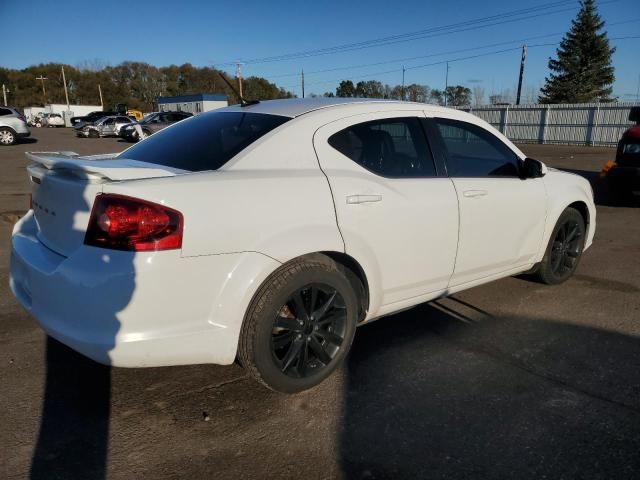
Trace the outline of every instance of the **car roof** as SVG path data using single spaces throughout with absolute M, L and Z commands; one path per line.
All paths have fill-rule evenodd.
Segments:
M 315 97 L 317 98 L 299 99 L 283 99 L 263 101 L 256 104 L 244 106 L 235 105 L 218 110 L 231 111 L 237 111 L 268 114 L 290 117 L 294 118 L 319 109 L 336 108 L 349 108 L 349 106 L 368 104 L 374 104 L 385 109 L 400 106 L 415 106 L 420 109 L 439 110 L 445 111 L 450 109 L 430 104 L 381 99 L 363 98 Z

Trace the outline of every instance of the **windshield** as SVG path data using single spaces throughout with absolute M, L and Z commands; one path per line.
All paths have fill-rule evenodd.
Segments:
M 287 117 L 273 115 L 238 112 L 210 112 L 177 123 L 173 126 L 159 132 L 121 153 L 118 157 L 141 161 L 189 171 L 197 171 L 216 170 L 241 151 L 267 133 L 289 120 Z
M 146 124 L 154 121 L 159 115 L 158 113 L 154 113 L 154 114 L 147 115 L 145 118 L 138 123 L 142 124 Z

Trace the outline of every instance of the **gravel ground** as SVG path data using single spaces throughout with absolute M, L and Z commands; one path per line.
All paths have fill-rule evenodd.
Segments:
M 116 152 L 128 146 L 114 139 L 76 139 L 68 129 L 33 129 L 35 142 L 0 148 L 0 466 L 0 478 L 70 479 L 263 478 L 638 478 L 640 462 L 640 208 L 611 205 L 597 181 L 597 172 L 614 154 L 614 149 L 558 146 L 522 146 L 526 153 L 556 167 L 570 170 L 594 180 L 598 204 L 598 228 L 594 245 L 585 255 L 575 278 L 558 287 L 547 287 L 523 278 L 508 278 L 403 312 L 359 329 L 347 364 L 324 384 L 308 392 L 289 397 L 271 392 L 249 380 L 240 367 L 211 365 L 146 369 L 110 369 L 87 360 L 47 337 L 13 300 L 8 288 L 9 238 L 13 221 L 28 208 L 28 186 L 23 151 L 72 150 L 82 153 Z

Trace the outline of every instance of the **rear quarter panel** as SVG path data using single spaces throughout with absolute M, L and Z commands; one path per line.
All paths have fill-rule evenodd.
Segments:
M 218 171 L 189 174 L 167 178 L 129 181 L 105 185 L 104 191 L 142 198 L 177 209 L 184 215 L 184 232 L 182 253 L 184 257 L 239 252 L 259 252 L 282 262 L 303 254 L 319 251 L 344 251 L 344 245 L 337 226 L 331 192 L 326 178 L 319 168 L 311 140 L 312 134 L 307 128 L 300 128 L 291 121 L 256 142 Z

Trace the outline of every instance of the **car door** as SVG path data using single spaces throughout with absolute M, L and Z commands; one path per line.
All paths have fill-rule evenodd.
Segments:
M 314 144 L 321 167 L 328 179 L 334 199 L 338 225 L 344 240 L 346 252 L 359 261 L 371 277 L 369 281 L 377 290 L 370 297 L 380 299 L 377 307 L 413 299 L 418 303 L 421 296 L 442 291 L 446 288 L 454 267 L 458 230 L 458 211 L 457 198 L 451 180 L 445 176 L 439 176 L 423 128 L 424 114 L 420 112 L 403 111 L 358 115 L 336 121 L 322 127 L 314 134 Z M 374 314 L 377 306 L 371 305 Z
M 114 132 L 112 132 L 116 135 L 120 135 L 120 131 L 123 126 L 131 124 L 133 122 L 127 117 L 117 117 L 116 120 L 114 127 Z
M 460 215 L 459 244 L 455 267 L 450 286 L 454 286 L 507 272 L 532 263 L 540 247 L 544 230 L 546 211 L 546 194 L 542 179 L 520 179 L 521 161 L 517 153 L 493 133 L 479 125 L 450 118 L 433 118 L 433 135 L 440 137 L 433 142 L 438 146 L 438 153 L 445 158 L 448 172 L 457 192 Z
M 107 118 L 103 123 L 100 129 L 101 130 L 101 134 L 106 136 L 110 135 L 114 135 L 115 129 L 115 118 Z

